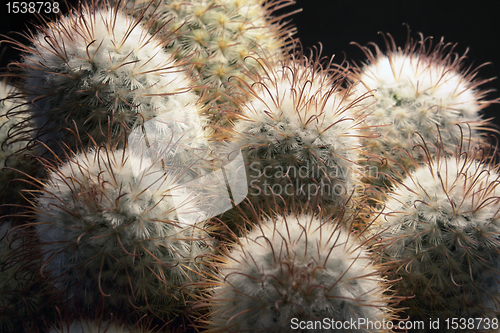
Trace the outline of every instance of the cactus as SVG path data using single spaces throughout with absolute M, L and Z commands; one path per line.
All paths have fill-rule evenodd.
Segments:
M 338 217 L 333 220 L 303 213 L 298 215 L 278 216 L 260 219 L 252 231 L 241 237 L 227 254 L 220 258 L 220 273 L 215 281 L 213 291 L 204 300 L 210 309 L 206 319 L 210 332 L 292 332 L 296 321 L 318 320 L 347 321 L 363 318 L 370 320 L 381 320 L 388 317 L 388 308 L 387 297 L 383 295 L 385 287 L 378 268 L 371 263 L 363 236 L 350 234 L 339 221 Z M 323 330 L 307 330 L 315 333 Z
M 195 104 L 199 97 L 191 91 L 192 81 L 186 74 L 187 68 L 177 61 L 161 47 L 168 42 L 150 34 L 148 26 L 123 13 L 124 8 L 118 5 L 112 7 L 107 4 L 96 6 L 81 4 L 79 11 L 73 10 L 66 16 L 61 16 L 58 21 L 38 28 L 37 32 L 30 37 L 31 46 L 18 45 L 24 52 L 24 61 L 18 64 L 19 75 L 23 78 L 18 87 L 29 103 L 27 112 L 36 125 L 36 136 L 61 157 L 58 141 L 63 141 L 72 151 L 78 146 L 73 133 L 78 132 L 76 138 L 85 144 L 92 143 L 91 138 L 98 144 L 112 140 L 109 136 L 118 137 L 154 117 L 190 104 Z
M 68 300 L 86 309 L 98 302 L 103 301 L 105 311 L 118 313 L 131 312 L 144 313 L 148 311 L 160 318 L 168 318 L 182 308 L 189 297 L 190 288 L 180 289 L 183 285 L 197 281 L 203 274 L 204 256 L 211 251 L 212 241 L 199 221 L 178 222 L 182 213 L 196 212 L 202 204 L 197 197 L 174 197 L 179 186 L 175 181 L 183 175 L 151 167 L 143 167 L 141 173 L 134 172 L 133 168 L 144 166 L 147 161 L 128 154 L 126 150 L 101 147 L 101 149 L 75 155 L 60 167 L 45 162 L 50 174 L 34 209 L 36 216 L 36 227 L 41 241 L 45 259 L 44 270 L 53 278 Z
M 319 195 L 323 196 L 324 203 L 341 209 L 356 189 L 359 182 L 359 171 L 356 163 L 358 159 L 359 137 L 364 135 L 360 131 L 363 119 L 362 110 L 356 106 L 357 100 L 350 100 L 350 91 L 342 88 L 346 75 L 342 69 L 332 70 L 322 68 L 318 59 L 312 60 L 302 55 L 295 55 L 290 59 L 275 66 L 264 59 L 259 59 L 264 75 L 255 74 L 250 77 L 253 84 L 246 89 L 242 88 L 241 115 L 234 125 L 233 141 L 241 148 L 246 159 L 250 198 L 256 200 L 277 195 L 286 200 L 293 197 L 303 202 Z
M 383 189 L 390 188 L 391 179 L 400 179 L 415 166 L 413 160 L 422 161 L 423 155 L 415 155 L 414 146 L 421 143 L 422 139 L 429 144 L 435 144 L 439 141 L 452 153 L 463 136 L 480 139 L 479 128 L 486 124 L 479 114 L 480 110 L 492 102 L 483 100 L 485 93 L 477 88 L 488 80 L 475 80 L 476 71 L 462 68 L 465 56 L 458 56 L 453 52 L 456 45 L 445 44 L 442 38 L 434 47 L 430 38 L 421 37 L 419 42 L 409 41 L 403 49 L 396 47 L 391 35 L 386 35 L 387 50 L 385 54 L 375 45 L 375 54 L 367 47 L 362 47 L 369 61 L 356 73 L 360 82 L 355 90 L 360 94 L 373 93 L 375 101 L 366 99 L 367 103 L 373 103 L 367 110 L 366 122 L 374 128 L 378 135 L 363 139 L 364 150 L 369 157 L 369 163 L 378 168 L 379 179 L 375 179 L 375 185 Z
M 269 60 L 280 60 L 291 42 L 290 38 L 294 31 L 290 28 L 285 28 L 285 24 L 279 23 L 284 17 L 272 18 L 272 12 L 292 4 L 293 0 L 275 0 L 271 1 L 257 0 L 162 0 L 147 1 L 140 0 L 129 0 L 128 4 L 134 14 L 147 7 L 146 17 L 155 19 L 156 27 L 166 25 L 163 29 L 164 34 L 173 34 L 174 38 L 166 48 L 176 56 L 178 60 L 194 54 L 193 60 L 198 76 L 197 85 L 204 86 L 203 92 L 209 91 L 209 96 L 216 94 L 219 104 L 230 102 L 228 107 L 237 108 L 230 97 L 234 89 L 233 85 L 225 85 L 232 76 L 241 79 L 232 81 L 237 85 L 241 85 L 241 80 L 245 80 L 244 70 L 253 71 L 261 69 L 256 61 L 248 56 L 252 54 L 265 57 Z M 213 124 L 228 126 L 228 113 L 220 113 L 213 120 Z
M 485 161 L 481 150 L 468 147 L 462 154 L 450 157 L 441 148 L 435 158 L 426 160 L 425 165 L 419 166 L 398 185 L 387 202 L 376 226 L 381 230 L 379 245 L 384 260 L 388 262 L 398 262 L 390 271 L 391 277 L 398 281 L 395 287 L 398 295 L 409 298 L 401 303 L 401 308 L 407 308 L 405 315 L 409 315 L 412 320 L 439 318 L 443 321 L 447 318 L 495 318 L 500 309 L 500 210 L 498 185 L 500 178 L 498 167 Z

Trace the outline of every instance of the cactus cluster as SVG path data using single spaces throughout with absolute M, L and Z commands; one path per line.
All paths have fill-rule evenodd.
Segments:
M 403 301 L 401 306 L 413 320 L 430 318 L 495 318 L 500 309 L 500 206 L 498 185 L 500 178 L 497 166 L 493 166 L 484 161 L 479 150 L 470 149 L 465 153 L 450 158 L 440 149 L 438 156 L 427 160 L 424 165 L 416 167 L 397 187 L 386 202 L 377 226 L 381 231 L 379 243 L 383 260 L 395 263 L 390 274 L 397 282 L 396 289 L 399 294 L 412 297 Z
M 77 7 L 65 10 L 53 22 L 47 18 L 26 35 L 28 43 L 5 40 L 24 54 L 0 74 L 0 332 L 71 333 L 248 332 L 337 331 L 340 323 L 345 331 L 399 331 L 403 323 L 460 318 L 485 319 L 479 330 L 497 329 L 500 316 L 500 164 L 493 163 L 496 151 L 479 132 L 490 125 L 481 116 L 482 109 L 499 100 L 487 100 L 476 70 L 465 68 L 465 55 L 455 55 L 455 45 L 422 37 L 400 49 L 389 35 L 384 35 L 387 49 L 361 47 L 368 59 L 363 65 L 351 67 L 347 60 L 338 65 L 315 50 L 291 49 L 293 30 L 282 19 L 291 14 L 278 14 L 294 0 L 75 0 Z

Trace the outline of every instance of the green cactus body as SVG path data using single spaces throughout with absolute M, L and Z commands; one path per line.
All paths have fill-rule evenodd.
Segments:
M 252 88 L 242 89 L 247 100 L 241 102 L 242 116 L 235 122 L 233 140 L 241 148 L 246 159 L 250 198 L 254 201 L 277 195 L 285 199 L 292 197 L 304 202 L 322 194 L 324 204 L 342 208 L 359 184 L 359 171 L 356 163 L 358 159 L 359 137 L 363 135 L 360 129 L 362 118 L 361 109 L 356 107 L 356 101 L 348 101 L 349 91 L 343 90 L 341 85 L 345 77 L 342 72 L 330 73 L 318 64 L 304 56 L 299 56 L 275 66 L 262 59 L 261 66 L 266 74 L 252 76 Z
M 270 1 L 252 0 L 156 0 L 152 3 L 148 0 L 129 0 L 129 5 L 136 14 L 138 9 L 148 8 L 146 17 L 156 20 L 156 28 L 163 25 L 167 24 L 163 30 L 165 34 L 173 34 L 172 42 L 166 48 L 179 59 L 190 57 L 195 66 L 198 77 L 197 85 L 202 86 L 205 93 L 208 85 L 209 100 L 213 100 L 213 94 L 217 96 L 219 104 L 229 102 L 229 107 L 238 108 L 233 102 L 231 96 L 235 88 L 231 85 L 225 85 L 231 77 L 240 78 L 231 81 L 237 85 L 246 80 L 244 70 L 252 71 L 260 70 L 258 63 L 248 55 L 265 56 L 269 61 L 281 59 L 290 40 L 286 40 L 292 35 L 292 30 L 284 28 L 282 24 L 278 24 L 279 18 L 273 18 L 271 14 L 274 6 L 280 8 L 294 2 L 277 0 Z M 213 124 L 228 126 L 227 118 L 220 119 L 218 115 L 214 115 Z
M 49 179 L 44 187 L 35 210 L 37 218 L 36 226 L 45 254 L 45 271 L 54 278 L 69 302 L 74 301 L 77 306 L 91 307 L 96 301 L 104 300 L 104 310 L 124 313 L 153 311 L 153 315 L 167 318 L 185 305 L 185 300 L 189 298 L 190 287 L 180 290 L 183 285 L 197 281 L 203 274 L 204 256 L 211 251 L 212 241 L 198 221 L 178 222 L 179 214 L 197 210 L 201 204 L 197 197 L 173 198 L 172 190 L 179 186 L 176 181 L 181 175 L 164 171 L 155 167 L 147 168 L 141 173 L 134 173 L 133 167 L 146 163 L 137 157 L 132 157 L 122 150 L 113 151 L 102 148 L 75 156 L 60 168 L 52 167 Z
M 85 145 L 93 140 L 98 144 L 112 140 L 121 133 L 125 133 L 154 117 L 197 102 L 199 97 L 192 91 L 192 80 L 187 77 L 185 66 L 177 62 L 174 57 L 163 49 L 164 41 L 150 34 L 148 28 L 134 18 L 122 13 L 124 9 L 118 6 L 114 8 L 107 5 L 92 7 L 81 4 L 78 12 L 74 11 L 55 22 L 43 27 L 31 38 L 32 46 L 24 46 L 24 62 L 19 64 L 20 72 L 24 79 L 19 87 L 29 102 L 29 116 L 36 122 L 36 136 L 54 151 L 59 151 L 58 141 L 64 141 L 73 152 L 77 145 L 75 140 L 81 140 Z M 75 130 L 75 124 L 81 138 L 75 139 L 67 129 Z
M 428 318 L 440 318 L 441 322 L 447 318 L 476 318 L 485 317 L 489 320 L 495 319 L 500 309 L 500 243 L 499 191 L 497 188 L 500 177 L 497 168 L 477 160 L 472 151 L 457 157 L 444 157 L 442 150 L 437 158 L 417 168 L 396 188 L 387 202 L 377 225 L 382 230 L 380 243 L 383 259 L 389 262 L 399 262 L 393 266 L 390 277 L 396 281 L 395 288 L 397 295 L 410 298 L 399 304 L 413 320 L 424 320 L 428 323 Z
M 278 216 L 263 221 L 245 236 L 240 238 L 227 255 L 221 258 L 221 269 L 212 294 L 207 297 L 207 302 L 210 306 L 210 314 L 207 318 L 210 332 L 295 332 L 299 321 L 350 321 L 359 318 L 382 321 L 386 316 L 387 305 L 386 298 L 383 294 L 383 281 L 376 267 L 372 265 L 362 241 L 358 236 L 350 235 L 338 224 L 308 215 L 282 217 Z M 322 328 L 308 329 L 307 332 L 333 332 L 335 327 L 322 326 Z M 353 328 L 352 332 L 364 331 L 364 328 Z
M 370 61 L 358 73 L 359 83 L 356 88 L 359 94 L 372 93 L 375 99 L 365 99 L 368 106 L 366 121 L 378 135 L 363 139 L 364 150 L 369 157 L 369 164 L 378 167 L 378 179 L 375 179 L 375 185 L 385 189 L 390 185 L 392 179 L 400 179 L 414 167 L 414 160 L 422 161 L 423 157 L 412 149 L 423 141 L 432 146 L 439 141 L 452 153 L 463 137 L 475 139 L 479 139 L 480 135 L 477 129 L 485 123 L 478 112 L 490 103 L 483 100 L 484 93 L 476 88 L 482 83 L 474 80 L 476 72 L 462 70 L 464 57 L 457 57 L 453 52 L 454 47 L 441 41 L 433 47 L 427 38 L 420 41 L 408 43 L 404 49 L 394 46 L 384 54 L 376 47 L 376 56 L 367 48 L 363 48 Z

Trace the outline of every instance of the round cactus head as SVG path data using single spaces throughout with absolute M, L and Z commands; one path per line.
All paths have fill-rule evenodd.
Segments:
M 365 100 L 372 104 L 368 107 L 366 120 L 369 125 L 374 126 L 378 135 L 363 140 L 363 147 L 371 163 L 378 167 L 381 178 L 376 184 L 385 188 L 393 178 L 401 179 L 405 173 L 413 168 L 413 160 L 422 161 L 423 156 L 412 150 L 414 146 L 421 143 L 422 139 L 429 144 L 441 144 L 452 153 L 463 137 L 475 139 L 481 138 L 479 130 L 487 122 L 481 118 L 480 111 L 492 102 L 484 100 L 486 93 L 478 88 L 485 81 L 476 80 L 477 71 L 464 67 L 465 55 L 459 56 L 455 53 L 456 45 L 445 43 L 442 38 L 438 43 L 433 44 L 431 38 L 421 37 L 419 41 L 409 40 L 404 48 L 397 47 L 391 36 L 387 34 L 386 40 L 387 50 L 384 54 L 377 45 L 374 53 L 369 47 L 361 47 L 368 58 L 368 62 L 356 71 L 359 82 L 355 90 L 360 94 L 373 93 L 374 99 Z M 386 179 L 381 175 L 388 175 Z
M 382 294 L 385 288 L 378 266 L 372 265 L 363 236 L 351 234 L 340 222 L 339 216 L 333 220 L 307 214 L 276 216 L 255 221 L 253 230 L 238 239 L 228 252 L 219 258 L 220 263 L 220 273 L 212 283 L 216 285 L 203 302 L 210 308 L 206 320 L 210 332 L 291 332 L 301 322 L 327 319 L 334 329 L 334 322 L 356 320 L 362 318 L 381 321 L 388 318 L 388 306 L 387 297 Z M 310 331 L 319 332 L 324 330 L 318 329 Z
M 274 17 L 272 12 L 295 3 L 291 0 L 274 0 L 270 1 L 260 0 L 201 0 L 197 1 L 185 0 L 156 0 L 152 1 L 128 0 L 128 4 L 132 14 L 136 15 L 145 9 L 145 17 L 155 22 L 155 27 L 165 26 L 162 30 L 164 34 L 176 36 L 167 46 L 167 50 L 175 55 L 179 59 L 183 59 L 187 56 L 192 57 L 198 79 L 197 85 L 202 86 L 204 91 L 208 91 L 211 101 L 215 95 L 219 104 L 226 104 L 225 108 L 229 107 L 236 108 L 231 96 L 234 91 L 234 86 L 226 84 L 232 76 L 246 81 L 244 70 L 259 71 L 260 67 L 256 61 L 248 56 L 252 54 L 275 61 L 281 59 L 291 44 L 294 30 L 281 21 L 290 14 Z M 212 123 L 218 126 L 228 126 L 228 118 L 226 113 L 214 113 Z M 235 85 L 241 85 L 241 81 L 235 81 Z
M 103 148 L 76 155 L 60 166 L 45 164 L 50 173 L 34 208 L 37 229 L 45 255 L 44 271 L 55 280 L 68 301 L 86 309 L 103 301 L 105 311 L 118 313 L 135 312 L 143 313 L 151 311 L 153 315 L 168 317 L 183 307 L 190 296 L 190 288 L 181 286 L 198 280 L 204 273 L 204 256 L 211 251 L 212 242 L 201 221 L 179 218 L 196 212 L 202 203 L 200 198 L 182 193 L 183 186 L 176 182 L 183 175 L 156 168 L 156 164 L 141 169 L 147 162 L 123 150 L 114 150 Z
M 125 14 L 121 5 L 110 6 L 105 2 L 99 5 L 82 3 L 78 9 L 71 9 L 67 16 L 60 16 L 58 21 L 40 26 L 29 38 L 31 45 L 18 45 L 24 52 L 24 61 L 18 64 L 20 79 L 19 88 L 28 102 L 26 111 L 36 126 L 34 135 L 56 152 L 63 141 L 73 151 L 77 145 L 70 131 L 77 132 L 84 144 L 88 144 L 91 138 L 99 144 L 108 141 L 122 133 L 128 133 L 131 129 L 156 116 L 196 102 L 199 97 L 192 91 L 192 80 L 188 78 L 185 67 L 176 61 L 174 56 L 163 49 L 164 44 L 168 42 L 150 34 L 148 24 Z
M 364 135 L 361 130 L 363 117 L 361 108 L 357 107 L 358 100 L 350 99 L 350 91 L 342 88 L 346 78 L 346 68 L 323 68 L 318 57 L 314 60 L 302 55 L 295 55 L 288 60 L 274 65 L 263 59 L 258 59 L 264 74 L 249 74 L 252 84 L 241 89 L 241 114 L 235 123 L 233 139 L 241 148 L 246 158 L 250 197 L 256 200 L 260 198 L 277 195 L 285 199 L 292 197 L 304 202 L 320 194 L 327 205 L 342 207 L 356 190 L 359 184 L 359 172 L 356 162 L 358 158 L 359 138 Z
M 437 156 L 427 159 L 423 165 L 416 167 L 395 189 L 388 200 L 376 226 L 381 231 L 379 243 L 383 260 L 394 263 L 390 276 L 397 281 L 395 289 L 399 296 L 410 297 L 400 305 L 413 320 L 428 318 L 495 318 L 500 309 L 500 193 L 498 186 L 500 180 L 499 167 L 486 162 L 480 149 L 470 148 L 459 154 L 448 157 L 441 147 Z

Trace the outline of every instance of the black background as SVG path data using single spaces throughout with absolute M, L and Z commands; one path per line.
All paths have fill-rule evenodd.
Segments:
M 425 37 L 432 36 L 438 41 L 443 36 L 445 42 L 458 43 L 456 50 L 461 55 L 468 49 L 466 65 L 476 67 L 485 63 L 493 63 L 480 69 L 478 77 L 484 79 L 500 76 L 500 12 L 495 5 L 495 1 L 468 1 L 458 6 L 456 1 L 428 0 L 381 0 L 377 1 L 345 0 L 297 0 L 296 4 L 279 11 L 278 15 L 302 8 L 301 12 L 290 17 L 291 22 L 297 29 L 296 37 L 299 37 L 305 49 L 322 44 L 324 56 L 330 57 L 335 54 L 335 62 L 340 63 L 345 59 L 349 61 L 363 62 L 365 58 L 359 47 L 349 44 L 354 41 L 362 45 L 374 42 L 383 47 L 384 40 L 377 32 L 391 33 L 398 45 L 403 46 L 407 39 L 408 31 L 404 23 L 410 27 L 410 36 L 417 39 L 420 31 Z M 0 33 L 16 38 L 15 31 L 25 31 L 30 21 L 37 21 L 34 14 L 7 14 L 7 0 L 1 0 Z M 1 46 L 1 67 L 5 67 L 11 59 L 16 59 L 17 53 L 4 43 Z M 484 117 L 499 117 L 494 122 L 500 125 L 500 104 L 493 104 L 485 110 Z M 500 90 L 500 81 L 498 79 L 484 85 L 483 89 Z M 494 91 L 488 95 L 488 99 L 500 98 L 499 91 Z M 65 7 L 60 0 L 61 7 Z

